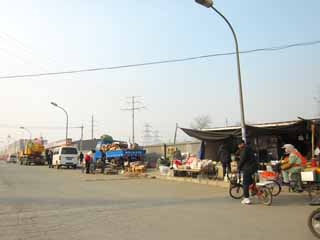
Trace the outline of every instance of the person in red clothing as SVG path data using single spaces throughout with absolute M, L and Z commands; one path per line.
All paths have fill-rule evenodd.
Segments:
M 85 159 L 85 164 L 86 174 L 89 174 L 90 172 L 90 165 L 91 159 L 90 152 L 88 152 L 87 154 L 86 152 Z

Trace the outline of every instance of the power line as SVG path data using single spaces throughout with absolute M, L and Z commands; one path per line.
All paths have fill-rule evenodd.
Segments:
M 30 74 L 18 75 L 14 75 L 0 76 L 0 79 L 24 78 L 29 77 L 37 77 L 54 75 L 73 74 L 78 73 L 98 71 L 107 70 L 111 70 L 129 68 L 140 67 L 154 65 L 173 63 L 189 61 L 208 58 L 226 56 L 237 54 L 234 52 L 227 52 L 225 53 L 221 53 L 204 55 L 192 57 L 184 58 L 179 58 L 164 60 L 156 61 L 141 63 L 124 65 L 105 67 L 90 68 L 86 69 L 75 70 L 55 72 L 38 73 Z M 290 44 L 286 45 L 263 48 L 253 49 L 244 51 L 240 51 L 240 54 L 247 54 L 267 51 L 267 52 L 284 50 L 285 49 L 297 47 L 308 46 L 320 44 L 320 40 L 316 40 L 318 41 L 305 42 Z
M 61 129 L 65 129 L 65 125 L 64 127 L 56 126 L 25 126 L 26 128 L 33 129 L 41 129 L 48 130 L 53 129 L 51 130 Z M 19 129 L 21 125 L 15 125 L 17 126 L 5 124 L 0 124 L 0 128 L 8 128 Z M 71 126 L 67 128 L 74 129 L 81 128 L 81 126 Z

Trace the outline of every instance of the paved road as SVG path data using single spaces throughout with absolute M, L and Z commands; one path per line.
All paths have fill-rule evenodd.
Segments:
M 230 199 L 226 193 L 226 189 L 189 183 L 170 182 L 164 180 L 128 178 L 120 176 L 85 175 L 76 170 L 56 170 L 41 166 L 23 166 L 11 164 L 0 163 L 0 240 L 45 240 L 50 239 L 69 240 L 74 239 L 78 240 L 113 239 L 117 240 L 166 239 L 200 240 L 205 239 L 234 239 L 259 240 L 282 239 L 299 240 L 314 239 L 306 225 L 308 214 L 314 209 L 307 205 L 306 196 L 302 195 L 283 194 L 276 199 L 273 206 L 269 207 L 263 206 L 257 203 L 250 206 L 243 206 L 238 201 Z

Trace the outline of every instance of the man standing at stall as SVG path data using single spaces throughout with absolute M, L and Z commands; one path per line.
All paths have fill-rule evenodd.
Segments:
M 231 155 L 226 146 L 226 144 L 222 143 L 224 144 L 221 144 L 218 150 L 217 157 L 218 155 L 218 160 L 222 163 L 223 171 L 223 179 L 226 176 L 227 170 L 230 174 L 231 170 L 231 164 L 230 166 L 231 160 Z
M 247 142 L 247 144 L 243 141 L 241 141 L 241 142 L 238 146 L 240 150 L 240 160 L 238 166 L 238 172 L 242 171 L 243 175 L 243 181 L 244 199 L 240 202 L 243 204 L 251 204 L 251 202 L 249 198 L 249 186 L 254 183 L 253 182 L 253 174 L 257 172 L 258 168 L 258 162 L 255 160 L 252 148 L 251 147 Z

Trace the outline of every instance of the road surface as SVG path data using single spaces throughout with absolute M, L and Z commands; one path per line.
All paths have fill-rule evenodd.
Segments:
M 120 176 L 85 175 L 78 170 L 64 169 L 60 170 L 50 169 L 44 166 L 23 166 L 12 164 L 0 163 L 0 240 L 47 240 L 51 239 L 68 240 L 74 239 L 79 240 L 112 239 L 116 240 L 167 239 L 199 240 L 214 239 L 220 240 L 231 239 L 261 240 L 280 239 L 300 240 L 314 239 L 307 227 L 307 216 L 314 208 L 307 205 L 307 195 L 290 194 L 282 193 L 274 201 L 273 206 L 267 207 L 258 203 L 248 206 L 241 205 L 239 201 L 231 199 L 227 193 L 227 189 L 210 186 L 145 178 L 132 178 Z

